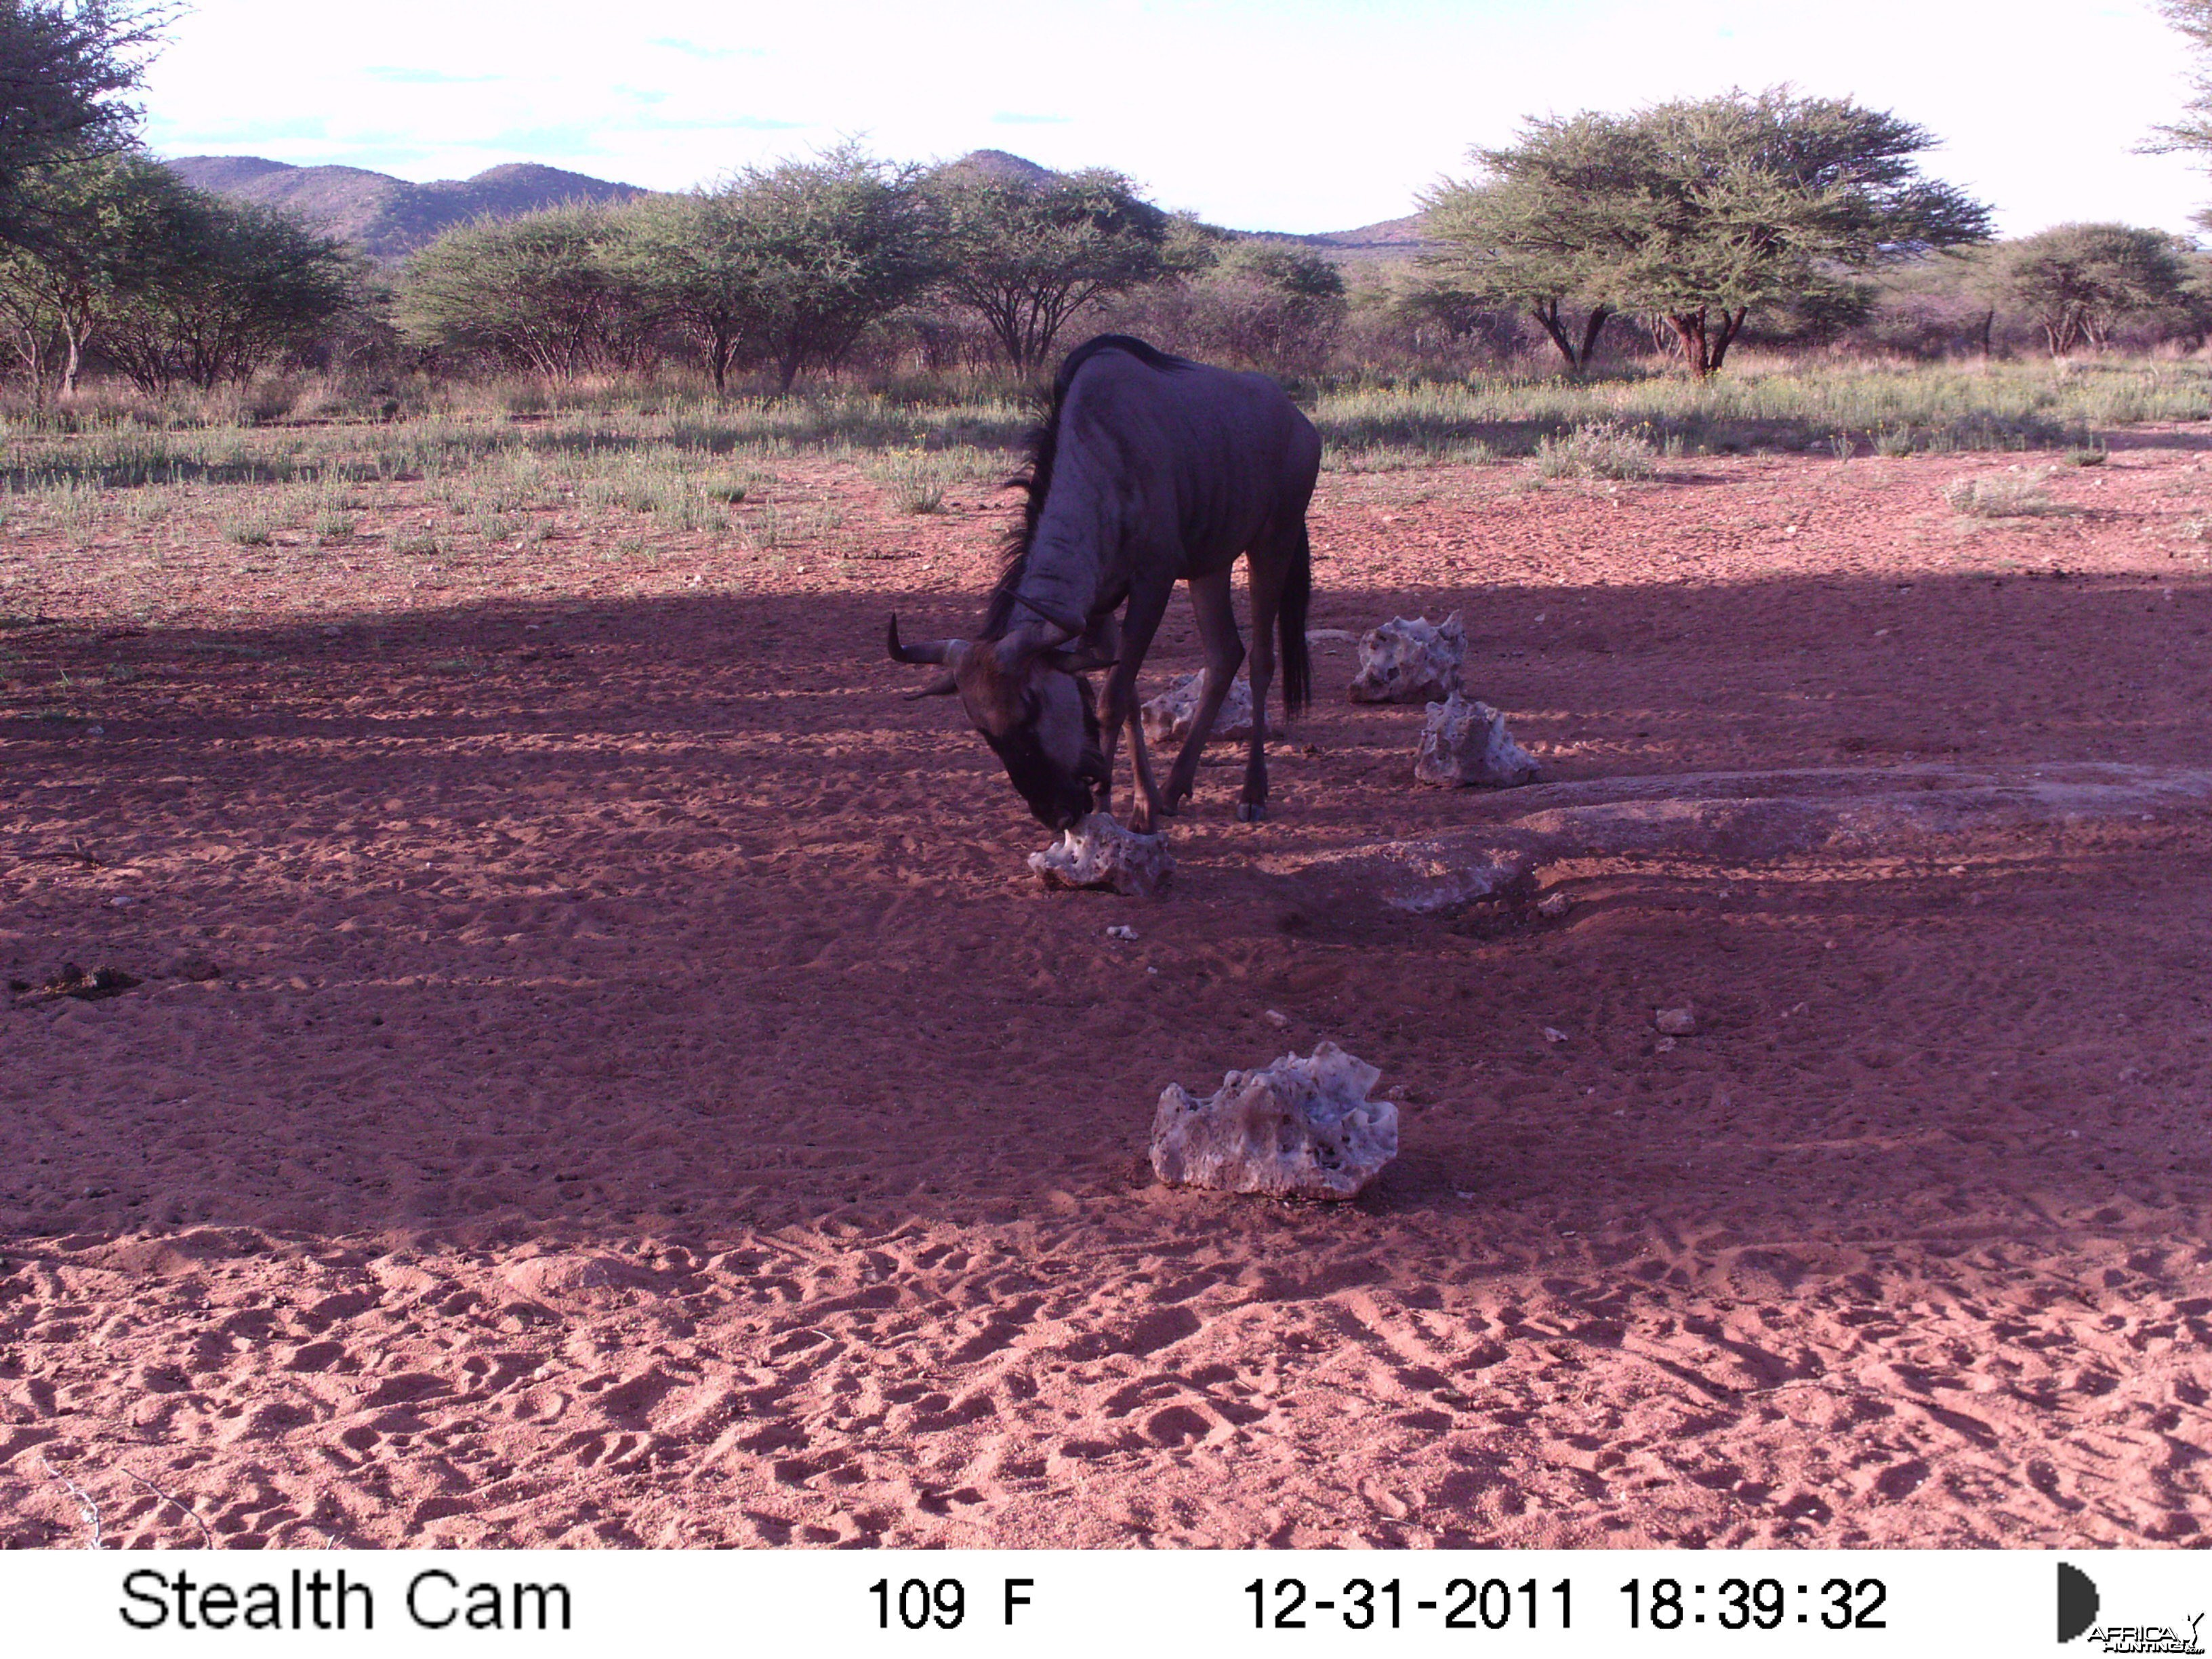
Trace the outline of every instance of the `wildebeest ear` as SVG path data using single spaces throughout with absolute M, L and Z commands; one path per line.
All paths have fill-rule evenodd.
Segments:
M 893 660 L 908 664 L 951 665 L 956 667 L 966 648 L 965 641 L 953 639 L 908 646 L 901 642 L 895 614 L 890 619 L 886 637 L 888 652 Z
M 903 700 L 911 701 L 929 697 L 952 695 L 957 690 L 957 677 L 949 671 L 922 689 L 902 695 Z
M 1051 665 L 1065 672 L 1077 674 L 1114 665 L 1121 657 L 1121 629 L 1118 618 L 1110 613 L 1095 620 L 1079 640 L 1052 653 L 1048 659 Z

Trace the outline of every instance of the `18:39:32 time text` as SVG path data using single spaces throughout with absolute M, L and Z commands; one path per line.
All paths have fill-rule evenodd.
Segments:
M 1820 1584 L 1817 1601 L 1808 1583 L 1791 1586 L 1769 1577 L 1753 1581 L 1734 1577 L 1720 1582 L 1710 1596 L 1707 1583 L 1685 1584 L 1671 1577 L 1648 1582 L 1633 1578 L 1619 1588 L 1627 1601 L 1629 1628 L 1666 1631 L 1711 1624 L 1725 1630 L 1774 1630 L 1787 1623 L 1808 1626 L 1815 1622 L 1830 1630 L 1888 1628 L 1880 1612 L 1887 1599 L 1887 1587 L 1881 1580 L 1832 1578 Z

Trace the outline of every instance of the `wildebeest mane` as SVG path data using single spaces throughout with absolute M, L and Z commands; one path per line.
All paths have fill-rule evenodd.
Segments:
M 1156 370 L 1170 371 L 1194 367 L 1188 360 L 1167 354 L 1133 337 L 1105 333 L 1081 343 L 1066 356 L 1055 374 L 1048 414 L 1027 439 L 1028 465 L 1009 484 L 1025 491 L 1022 520 L 1009 535 L 1002 572 L 993 590 L 978 636 L 981 640 L 1002 639 L 1012 626 L 1015 600 L 1051 483 L 1064 401 L 1075 374 L 1094 356 L 1109 350 L 1122 351 Z

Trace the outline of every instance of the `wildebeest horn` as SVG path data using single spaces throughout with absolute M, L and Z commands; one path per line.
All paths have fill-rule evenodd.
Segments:
M 964 649 L 964 641 L 954 639 L 911 646 L 902 644 L 895 614 L 890 619 L 887 633 L 888 653 L 893 660 L 908 664 L 945 665 L 948 661 L 955 662 Z
M 1000 665 L 1011 671 L 1032 658 L 1064 645 L 1074 630 L 1042 622 L 1030 620 L 1016 627 L 997 643 L 994 653 Z

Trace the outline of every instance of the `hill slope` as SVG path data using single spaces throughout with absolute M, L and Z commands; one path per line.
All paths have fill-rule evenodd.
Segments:
M 619 201 L 649 193 L 635 186 L 532 163 L 493 167 L 470 179 L 416 184 L 373 171 L 343 166 L 297 167 L 258 157 L 199 155 L 171 160 L 167 166 L 190 185 L 222 195 L 290 209 L 319 230 L 354 243 L 378 259 L 402 258 L 448 227 L 487 214 L 503 219 L 574 200 Z M 1231 233 L 1313 249 L 1344 261 L 1408 259 L 1425 247 L 1417 214 L 1344 231 L 1309 234 L 1264 232 Z M 950 164 L 990 177 L 1028 183 L 1053 177 L 1050 170 L 1002 150 L 976 150 Z
M 491 168 L 471 179 L 416 184 L 369 170 L 339 166 L 296 167 L 251 156 L 190 156 L 170 161 L 167 166 L 189 185 L 224 196 L 289 209 L 319 230 L 356 244 L 377 259 L 398 258 L 426 243 L 447 227 L 487 214 L 504 218 L 574 200 L 617 201 L 647 193 L 635 186 L 535 164 L 512 164 Z

